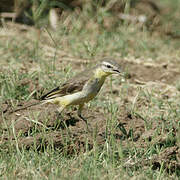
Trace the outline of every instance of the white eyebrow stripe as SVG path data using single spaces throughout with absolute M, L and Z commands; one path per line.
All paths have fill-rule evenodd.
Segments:
M 113 65 L 108 62 L 103 62 L 103 64 L 107 66 L 108 65 L 112 67 L 112 66 Z

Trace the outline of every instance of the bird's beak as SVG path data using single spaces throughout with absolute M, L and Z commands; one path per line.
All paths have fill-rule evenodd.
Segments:
M 115 74 L 117 74 L 122 75 L 121 71 L 117 69 L 116 69 L 114 70 L 113 70 Z

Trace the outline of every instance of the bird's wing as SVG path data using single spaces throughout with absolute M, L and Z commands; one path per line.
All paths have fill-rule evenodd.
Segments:
M 84 85 L 85 85 L 89 78 L 90 76 L 91 78 L 92 71 L 90 70 L 88 71 L 86 70 L 70 79 L 60 86 L 57 87 L 41 97 L 41 100 L 45 100 L 52 99 L 58 97 L 64 96 L 70 94 L 75 93 L 82 90 Z

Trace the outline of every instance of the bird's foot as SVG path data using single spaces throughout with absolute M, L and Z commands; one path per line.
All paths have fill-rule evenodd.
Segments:
M 82 116 L 83 115 L 78 115 L 79 118 L 85 122 L 86 126 L 86 130 L 87 132 L 91 132 L 91 130 L 89 128 L 90 124 L 89 126 L 87 119 Z
M 62 117 L 62 113 L 57 110 L 56 112 L 55 110 L 55 114 L 57 118 L 57 119 L 61 119 Z

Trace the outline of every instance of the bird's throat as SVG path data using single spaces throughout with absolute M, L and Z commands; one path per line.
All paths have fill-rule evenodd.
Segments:
M 94 77 L 98 79 L 101 79 L 105 80 L 105 78 L 109 75 L 111 74 L 108 73 L 103 71 L 103 70 L 99 68 L 95 70 Z

